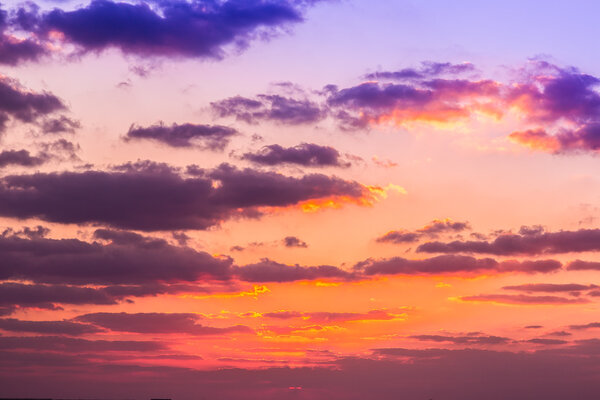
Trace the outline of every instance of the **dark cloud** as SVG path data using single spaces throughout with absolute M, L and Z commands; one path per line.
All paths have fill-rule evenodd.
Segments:
M 395 243 L 395 244 L 416 242 L 424 237 L 436 237 L 440 234 L 447 233 L 458 233 L 471 228 L 468 222 L 456 222 L 449 219 L 444 220 L 434 220 L 423 227 L 414 231 L 399 230 L 391 231 L 376 239 L 377 242 L 386 243 Z
M 518 294 L 520 295 L 498 294 L 483 294 L 485 295 L 466 296 L 460 297 L 461 300 L 466 301 L 489 302 L 508 304 L 521 304 L 525 305 L 529 304 L 536 305 L 557 305 L 580 304 L 584 304 L 589 302 L 589 300 L 581 298 L 569 298 L 557 296 L 535 296 Z
M 421 234 L 416 232 L 404 231 L 400 231 L 391 231 L 380 237 L 376 239 L 377 242 L 384 243 L 393 243 L 397 244 L 404 243 L 412 243 L 416 242 L 421 238 Z
M 315 266 L 286 265 L 267 259 L 263 259 L 259 262 L 254 264 L 249 264 L 235 269 L 235 273 L 240 280 L 251 282 L 285 282 L 321 279 L 346 280 L 354 279 L 355 275 L 334 266 L 325 265 Z
M 43 133 L 50 134 L 69 133 L 73 133 L 81 127 L 81 123 L 65 116 L 58 116 L 60 117 L 47 119 L 42 122 L 41 127 Z
M 88 323 L 108 329 L 112 331 L 146 333 L 169 334 L 212 335 L 219 335 L 229 333 L 250 333 L 253 331 L 246 326 L 239 325 L 223 328 L 219 328 L 204 326 L 197 323 L 201 318 L 199 315 L 190 313 L 135 313 L 131 314 L 122 312 L 120 313 L 105 313 L 94 313 L 82 315 L 75 318 L 76 321 Z
M 230 137 L 238 133 L 235 129 L 218 125 L 180 124 L 182 125 L 175 124 L 168 126 L 160 123 L 147 127 L 143 127 L 132 125 L 124 138 L 127 140 L 138 139 L 144 139 L 157 141 L 172 147 L 196 147 L 216 151 L 221 151 L 228 145 Z
M 575 260 L 567 264 L 567 269 L 570 270 L 574 271 L 587 270 L 600 270 L 600 262 L 588 261 L 579 260 Z
M 556 271 L 562 267 L 560 262 L 552 260 L 519 261 L 515 260 L 499 261 L 489 258 L 478 259 L 469 256 L 453 255 L 444 255 L 426 259 L 413 260 L 397 257 L 385 259 L 368 259 L 358 263 L 354 266 L 354 270 L 368 276 L 375 275 L 425 275 L 448 274 L 503 273 L 508 272 L 537 273 L 546 273 Z
M 294 236 L 288 236 L 283 239 L 284 246 L 289 247 L 306 248 L 308 247 L 307 243 L 298 238 Z
M 4 10 L 0 10 L 0 64 L 15 66 L 24 62 L 39 60 L 42 56 L 48 54 L 48 49 L 42 44 L 37 41 L 33 38 L 28 38 L 22 39 L 15 36 L 10 32 L 11 22 L 8 16 L 8 12 Z
M 199 252 L 187 247 L 173 246 L 159 239 L 145 238 L 137 234 L 103 230 L 99 230 L 96 237 L 109 241 L 105 244 L 98 242 L 89 243 L 74 239 L 51 239 L 41 238 L 25 239 L 13 236 L 0 238 L 0 258 L 4 261 L 0 267 L 0 278 L 22 279 L 45 283 L 76 284 L 130 284 L 188 282 L 203 280 L 220 280 L 229 279 L 231 260 L 227 258 L 215 258 L 205 252 Z M 70 292 L 63 287 L 49 286 L 42 292 L 41 288 L 15 286 L 14 291 L 31 290 L 42 297 L 65 296 L 100 296 L 95 300 L 99 302 L 103 295 L 95 292 L 84 293 Z M 114 299 L 106 298 L 106 303 L 113 303 Z M 8 300 L 15 297 L 11 295 Z
M 537 284 L 527 284 L 508 286 L 503 287 L 503 289 L 507 290 L 527 292 L 542 292 L 553 293 L 562 292 L 573 293 L 577 293 L 594 289 L 599 287 L 595 285 L 567 284 L 547 284 L 539 283 Z
M 102 329 L 89 325 L 71 321 L 27 321 L 10 318 L 3 319 L 0 319 L 0 329 L 5 331 L 34 333 L 56 335 L 66 335 L 75 336 L 99 332 Z
M 41 153 L 50 157 L 54 159 L 60 160 L 81 161 L 77 154 L 80 149 L 79 145 L 64 139 L 59 139 L 53 142 L 41 143 L 40 145 L 42 149 Z
M 164 349 L 165 345 L 159 342 L 145 341 L 119 341 L 97 340 L 89 340 L 77 338 L 69 338 L 57 336 L 14 337 L 0 336 L 0 349 L 5 350 L 24 349 L 32 351 L 50 351 L 69 353 L 94 352 L 113 351 L 142 352 L 155 351 Z
M 33 218 L 62 223 L 99 223 L 121 228 L 145 230 L 193 229 L 206 229 L 232 217 L 256 217 L 261 214 L 260 207 L 281 207 L 292 206 L 304 201 L 340 196 L 359 200 L 366 196 L 371 196 L 366 187 L 356 182 L 319 174 L 312 174 L 297 178 L 276 173 L 249 169 L 240 170 L 225 163 L 211 170 L 197 170 L 194 178 L 184 178 L 169 168 L 158 171 L 134 169 L 113 172 L 95 171 L 52 173 L 39 173 L 31 175 L 11 175 L 0 178 L 0 215 L 20 219 Z
M 600 251 L 600 229 L 581 229 L 576 231 L 540 232 L 541 233 L 530 232 L 523 234 L 501 234 L 492 241 L 455 241 L 446 243 L 436 241 L 421 244 L 417 249 L 418 252 L 435 253 L 479 253 L 501 255 L 526 255 L 549 254 L 591 251 Z
M 565 331 L 553 331 L 555 332 L 551 332 L 547 334 L 545 335 L 547 336 L 554 336 L 563 337 L 572 336 L 572 333 Z
M 29 167 L 33 167 L 41 165 L 47 162 L 50 157 L 45 153 L 41 153 L 35 156 L 31 155 L 29 151 L 22 149 L 24 150 L 5 150 L 0 153 L 0 168 L 6 167 L 10 165 L 15 165 Z
M 278 123 L 290 125 L 298 125 L 315 123 L 325 118 L 327 114 L 327 110 L 315 102 L 305 99 L 296 99 L 279 95 L 272 95 L 260 94 L 254 99 L 238 96 L 211 103 L 211 107 L 219 117 L 228 117 L 232 116 L 239 120 L 252 124 L 262 121 L 272 121 Z
M 578 325 L 570 325 L 569 328 L 573 330 L 583 330 L 593 328 L 600 328 L 600 322 L 595 322 L 591 323 Z
M 328 146 L 323 146 L 311 143 L 303 143 L 293 147 L 285 148 L 277 144 L 265 146 L 259 151 L 252 153 L 245 153 L 241 158 L 257 164 L 273 166 L 283 164 L 294 164 L 309 167 L 324 167 L 328 166 L 341 167 L 349 167 L 351 163 L 342 159 L 341 155 L 335 148 Z
M 92 288 L 62 285 L 27 284 L 12 282 L 4 282 L 0 284 L 0 306 L 18 306 L 22 308 L 34 307 L 36 308 L 55 309 L 60 308 L 55 304 L 94 304 L 103 305 L 116 304 L 118 297 L 111 295 L 105 291 Z M 1 269 L 6 272 L 5 268 Z
M 485 398 L 495 400 L 507 399 L 520 400 L 542 399 L 554 400 L 595 398 L 600 389 L 597 371 L 600 365 L 598 342 L 578 342 L 570 345 L 539 349 L 529 352 L 517 352 L 464 349 L 457 350 L 389 348 L 375 349 L 372 354 L 359 357 L 338 357 L 326 365 L 307 367 L 227 368 L 195 370 L 188 368 L 146 366 L 75 358 L 71 354 L 27 353 L 23 351 L 5 352 L 0 356 L 1 380 L 4 396 L 19 397 L 25 387 L 31 388 L 27 393 L 32 397 L 60 397 L 67 387 L 74 393 L 93 393 L 100 398 L 119 398 L 125 395 L 148 399 L 155 393 L 168 393 L 171 398 L 190 399 L 198 397 L 259 400 L 271 400 L 293 398 L 344 400 L 374 399 L 387 400 L 402 398 L 415 399 L 475 400 Z M 24 375 L 23 368 L 36 373 Z
M 496 336 L 489 336 L 478 334 L 472 335 L 455 336 L 443 335 L 414 335 L 408 337 L 421 341 L 446 342 L 462 345 L 496 345 L 509 343 L 511 341 L 509 338 Z
M 563 345 L 569 343 L 568 341 L 557 339 L 537 338 L 533 338 L 535 339 L 530 339 L 525 342 L 530 343 L 544 345 Z
M 49 115 L 57 111 L 64 110 L 65 106 L 61 100 L 53 94 L 48 92 L 42 92 L 38 93 L 23 88 L 17 81 L 7 77 L 3 76 L 0 79 L 0 131 L 5 130 L 7 121 L 11 118 L 18 121 L 28 123 L 33 123 L 42 117 Z
M 221 58 L 226 54 L 225 46 L 232 45 L 239 49 L 247 47 L 252 40 L 258 37 L 264 38 L 273 34 L 281 27 L 302 21 L 302 13 L 306 5 L 314 3 L 313 1 L 276 1 L 260 0 L 240 1 L 236 0 L 222 1 L 165 1 L 129 3 L 106 0 L 94 0 L 86 6 L 69 11 L 56 8 L 51 11 L 40 14 L 33 10 L 19 9 L 21 28 L 34 32 L 39 36 L 46 36 L 51 32 L 59 32 L 62 36 L 61 41 L 73 44 L 83 52 L 98 52 L 108 48 L 117 48 L 124 53 L 145 57 L 155 56 L 197 58 Z

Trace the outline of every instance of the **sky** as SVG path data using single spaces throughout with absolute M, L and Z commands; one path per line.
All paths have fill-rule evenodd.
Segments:
M 600 143 L 600 60 L 596 55 L 600 4 L 592 1 L 534 1 L 198 0 L 82 1 L 36 0 L 27 2 L 3 1 L 0 14 L 0 397 L 209 400 L 214 399 L 319 399 L 552 400 L 594 398 L 600 390 L 600 183 L 596 173 Z

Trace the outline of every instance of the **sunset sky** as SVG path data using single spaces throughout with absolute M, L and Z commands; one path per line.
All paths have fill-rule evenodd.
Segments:
M 598 48 L 600 3 L 592 1 L 282 0 L 3 1 L 0 19 L 0 397 L 209 400 L 213 399 L 444 400 L 553 400 L 598 398 L 600 383 L 600 67 Z

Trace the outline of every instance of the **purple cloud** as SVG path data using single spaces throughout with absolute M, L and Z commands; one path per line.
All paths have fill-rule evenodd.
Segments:
M 456 222 L 449 219 L 443 220 L 434 220 L 423 227 L 414 231 L 399 230 L 391 231 L 376 239 L 377 242 L 384 243 L 395 243 L 395 244 L 416 242 L 423 237 L 436 237 L 440 234 L 447 233 L 457 233 L 471 228 L 468 222 Z
M 567 264 L 567 270 L 573 271 L 590 270 L 600 270 L 600 262 L 588 261 L 579 260 L 575 260 Z
M 577 342 L 570 345 L 539 349 L 531 352 L 518 352 L 465 349 L 460 350 L 387 348 L 373 350 L 371 355 L 333 358 L 329 365 L 319 365 L 311 367 L 225 368 L 210 370 L 196 370 L 178 367 L 152 367 L 129 363 L 91 360 L 69 354 L 29 353 L 17 349 L 1 354 L 0 363 L 3 373 L 0 378 L 6 396 L 18 397 L 25 384 L 31 384 L 30 397 L 59 397 L 66 387 L 77 393 L 94 393 L 101 398 L 118 398 L 124 394 L 136 397 L 147 397 L 155 393 L 167 393 L 174 398 L 189 399 L 200 394 L 208 398 L 241 398 L 271 400 L 290 398 L 327 398 L 333 400 L 355 400 L 369 398 L 384 400 L 397 399 L 400 392 L 404 398 L 419 399 L 473 400 L 484 398 L 504 399 L 525 400 L 535 399 L 562 400 L 569 398 L 593 398 L 600 389 L 596 372 L 600 364 L 598 342 Z M 37 366 L 34 374 L 23 376 L 23 368 Z M 464 384 L 465 375 L 469 377 L 469 385 Z M 289 387 L 302 388 L 293 391 Z
M 120 341 L 98 340 L 89 340 L 77 338 L 69 338 L 57 336 L 12 337 L 0 336 L 0 349 L 6 350 L 23 349 L 31 351 L 43 351 L 52 350 L 58 352 L 71 353 L 92 352 L 115 351 L 140 352 L 156 351 L 164 349 L 165 345 L 159 342 L 147 341 Z
M 453 255 L 444 255 L 426 259 L 413 260 L 397 257 L 385 259 L 368 259 L 358 263 L 354 266 L 354 270 L 368 276 L 375 275 L 425 275 L 448 274 L 467 274 L 491 272 L 496 273 L 515 272 L 530 273 L 546 273 L 559 270 L 562 266 L 560 262 L 553 260 L 519 261 L 515 260 L 499 261 L 489 258 L 478 259 L 469 256 Z
M 238 120 L 253 124 L 262 121 L 272 121 L 278 123 L 290 125 L 298 125 L 315 123 L 325 118 L 327 114 L 327 110 L 311 100 L 286 97 L 279 95 L 270 95 L 262 94 L 253 99 L 239 96 L 229 98 L 211 103 L 211 107 L 219 117 L 234 117 Z
M 0 306 L 27 308 L 31 307 L 49 309 L 56 309 L 60 308 L 55 304 L 94 304 L 103 305 L 116 304 L 118 297 L 111 295 L 103 290 L 90 288 L 65 285 L 26 284 L 13 282 L 4 282 L 0 284 Z
M 285 246 L 285 247 L 289 247 L 294 248 L 292 247 L 301 248 L 306 248 L 308 247 L 307 243 L 298 238 L 294 236 L 288 236 L 283 239 L 283 242 Z
M 452 336 L 446 335 L 417 335 L 409 336 L 409 338 L 421 341 L 446 342 L 463 345 L 496 345 L 509 343 L 510 339 L 505 337 L 480 335 L 482 334 L 477 334 L 475 335 Z
M 256 217 L 261 215 L 260 207 L 282 207 L 293 206 L 303 201 L 339 196 L 360 199 L 369 194 L 367 188 L 356 182 L 319 174 L 312 174 L 297 178 L 276 173 L 250 169 L 241 169 L 225 164 L 211 170 L 194 170 L 196 176 L 189 178 L 180 176 L 170 168 L 163 168 L 159 171 L 143 169 L 126 169 L 122 171 L 95 171 L 52 173 L 39 173 L 31 175 L 11 175 L 0 178 L 0 215 L 15 218 L 37 218 L 51 222 L 83 224 L 88 223 L 104 224 L 120 228 L 146 230 L 193 229 L 206 229 L 232 217 Z
M 0 319 L 0 329 L 5 331 L 20 332 L 34 333 L 56 335 L 63 335 L 76 336 L 80 335 L 100 332 L 100 329 L 91 325 L 70 321 L 27 321 L 10 318 L 3 319 Z
M 573 330 L 582 330 L 594 328 L 600 328 L 600 322 L 594 322 L 592 323 L 576 325 L 570 325 L 569 328 Z
M 568 231 L 515 234 L 502 234 L 491 241 L 455 241 L 447 243 L 435 241 L 421 244 L 417 249 L 418 252 L 435 253 L 479 253 L 499 255 L 526 255 L 549 254 L 592 251 L 600 251 L 600 229 L 581 229 L 576 231 Z
M 277 144 L 269 145 L 254 153 L 245 153 L 241 158 L 257 164 L 273 166 L 283 164 L 293 164 L 308 167 L 324 167 L 328 166 L 339 167 L 349 167 L 351 163 L 343 160 L 341 155 L 335 148 L 328 146 L 323 146 L 311 143 L 303 143 L 296 146 L 285 148 Z
M 6 124 L 10 118 L 27 123 L 33 123 L 42 117 L 53 114 L 54 112 L 66 109 L 62 101 L 52 93 L 46 92 L 37 93 L 23 88 L 16 80 L 3 76 L 0 79 L 0 131 L 6 130 Z
M 589 303 L 589 300 L 581 298 L 569 298 L 557 296 L 535 296 L 518 294 L 520 295 L 498 294 L 486 294 L 484 295 L 466 296 L 460 297 L 461 300 L 466 301 L 489 302 L 508 304 L 520 304 L 525 305 L 529 304 L 534 305 L 558 305 L 581 304 Z
M 596 285 L 566 284 L 547 284 L 539 283 L 537 284 L 527 284 L 508 286 L 503 287 L 504 290 L 520 291 L 525 292 L 545 292 L 550 293 L 565 292 L 569 292 L 578 294 L 579 292 L 586 291 L 594 289 L 599 287 Z
M 71 119 L 65 116 L 58 116 L 60 117 L 47 119 L 42 122 L 41 127 L 43 133 L 50 134 L 69 133 L 73 133 L 82 126 L 79 121 Z
M 315 1 L 288 1 L 280 2 L 264 0 L 211 2 L 199 1 L 182 1 L 129 3 L 106 0 L 94 0 L 86 6 L 69 11 L 56 8 L 49 12 L 39 14 L 36 9 L 30 10 L 20 9 L 18 21 L 22 28 L 33 32 L 42 37 L 51 32 L 60 32 L 63 42 L 74 44 L 82 52 L 99 52 L 108 48 L 116 48 L 127 54 L 147 57 L 224 58 L 227 46 L 234 46 L 239 49 L 246 48 L 253 39 L 277 32 L 279 28 L 302 21 L 303 9 Z
M 251 282 L 286 282 L 321 279 L 346 280 L 354 279 L 355 275 L 351 273 L 334 266 L 325 265 L 315 266 L 286 265 L 267 259 L 262 259 L 260 262 L 235 268 L 235 273 L 240 280 Z
M 97 242 L 89 243 L 74 239 L 49 239 L 41 238 L 25 239 L 13 236 L 0 238 L 0 258 L 4 261 L 0 267 L 0 279 L 16 279 L 31 280 L 42 283 L 77 284 L 128 284 L 189 282 L 204 280 L 227 280 L 230 276 L 231 259 L 215 258 L 204 252 L 198 252 L 190 248 L 174 246 L 158 239 L 152 239 L 124 237 L 117 234 L 111 236 L 102 230 L 97 233 L 97 237 L 108 240 L 107 245 Z M 49 286 L 41 297 L 67 295 L 65 289 Z M 85 293 L 68 293 L 76 298 Z M 35 288 L 13 287 L 17 291 Z M 106 298 L 106 303 L 113 303 L 114 299 Z M 99 293 L 97 301 L 103 296 Z M 86 295 L 94 296 L 91 292 Z
M 538 344 L 543 345 L 563 345 L 569 343 L 568 341 L 557 339 L 538 338 L 534 338 L 526 341 L 528 343 Z
M 424 61 L 419 68 L 406 68 L 395 71 L 379 71 L 365 75 L 365 79 L 395 80 L 404 81 L 428 79 L 442 75 L 456 75 L 471 72 L 475 72 L 474 64 L 468 63 L 455 64 L 447 62 L 438 62 Z
M 132 125 L 126 135 L 124 140 L 144 139 L 157 141 L 172 147 L 197 147 L 214 151 L 221 151 L 228 145 L 230 137 L 238 133 L 235 129 L 218 125 L 202 125 L 189 123 L 180 125 L 176 124 L 169 126 L 160 123 L 149 127 L 143 127 Z
M 22 149 L 24 150 L 5 150 L 0 153 L 0 169 L 10 165 L 15 165 L 28 167 L 32 167 L 41 165 L 48 161 L 50 157 L 47 153 L 41 153 L 36 156 L 31 155 L 29 151 Z
M 48 54 L 48 49 L 42 44 L 37 41 L 33 38 L 20 39 L 12 35 L 11 31 L 11 22 L 8 16 L 8 12 L 4 10 L 0 10 L 0 64 L 15 66 L 24 62 L 39 60 L 42 56 Z
M 142 333 L 171 334 L 210 335 L 220 335 L 228 333 L 252 333 L 252 330 L 246 326 L 239 325 L 223 328 L 210 327 L 201 325 L 197 323 L 201 318 L 198 314 L 184 313 L 112 313 L 102 312 L 80 315 L 73 320 L 88 323 L 114 331 Z

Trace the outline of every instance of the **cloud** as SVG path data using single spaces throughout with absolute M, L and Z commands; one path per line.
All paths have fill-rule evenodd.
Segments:
M 567 264 L 567 270 L 571 271 L 592 270 L 600 270 L 600 262 L 588 261 L 579 260 L 575 260 Z
M 558 305 L 581 304 L 589 303 L 589 300 L 581 298 L 569 298 L 557 296 L 535 296 L 518 294 L 520 295 L 498 294 L 486 294 L 484 295 L 466 296 L 460 297 L 461 300 L 466 301 L 487 302 L 491 302 L 503 304 L 520 304 L 525 305 L 529 304 L 534 305 Z
M 252 330 L 246 326 L 239 325 L 223 328 L 209 327 L 198 324 L 197 321 L 202 318 L 198 314 L 186 313 L 113 313 L 102 312 L 82 315 L 75 318 L 76 321 L 88 323 L 108 329 L 112 331 L 125 332 L 145 333 L 168 334 L 211 335 L 220 335 L 228 333 L 252 333 Z
M 105 0 L 93 0 L 88 5 L 68 11 L 57 8 L 41 14 L 34 10 L 19 9 L 21 27 L 49 40 L 51 33 L 60 33 L 60 42 L 73 44 L 82 52 L 99 52 L 109 48 L 117 48 L 124 53 L 144 57 L 201 58 L 221 59 L 227 54 L 226 46 L 242 49 L 247 48 L 252 40 L 272 36 L 281 28 L 293 23 L 301 22 L 303 10 L 315 1 L 282 1 L 256 0 L 244 1 L 232 0 L 219 2 L 191 1 L 166 1 L 130 3 Z
M 71 354 L 28 353 L 16 350 L 2 354 L 0 362 L 3 372 L 0 379 L 6 396 L 18 397 L 26 383 L 31 386 L 30 396 L 60 397 L 66 387 L 77 393 L 93 392 L 100 398 L 116 398 L 125 393 L 135 397 L 147 397 L 155 393 L 167 393 L 174 398 L 188 399 L 200 394 L 207 398 L 239 398 L 271 400 L 297 397 L 302 398 L 327 398 L 333 400 L 355 400 L 369 398 L 384 400 L 397 399 L 400 392 L 404 398 L 419 399 L 474 400 L 484 398 L 502 399 L 525 400 L 535 399 L 562 400 L 569 398 L 593 398 L 600 389 L 596 373 L 600 364 L 597 342 L 578 342 L 573 344 L 549 349 L 545 348 L 527 352 L 518 352 L 465 349 L 454 350 L 434 349 L 381 348 L 363 356 L 347 357 L 340 356 L 332 360 L 329 365 L 318 365 L 311 367 L 227 368 L 194 370 L 190 368 L 138 365 L 131 363 L 90 360 L 75 357 Z M 36 365 L 35 374 L 23 376 L 23 367 Z M 465 376 L 469 376 L 469 384 L 465 386 Z
M 405 81 L 426 79 L 443 75 L 456 75 L 471 72 L 475 72 L 475 68 L 473 64 L 466 62 L 458 64 L 455 64 L 447 62 L 438 62 L 424 61 L 419 68 L 406 68 L 395 71 L 379 71 L 365 75 L 365 79 L 376 80 L 392 80 Z
M 204 149 L 215 151 L 221 151 L 228 145 L 230 137 L 239 133 L 235 129 L 218 125 L 202 125 L 189 123 L 180 125 L 176 124 L 169 126 L 160 123 L 147 127 L 143 127 L 132 125 L 126 135 L 124 140 L 144 139 L 157 141 L 172 147 L 198 147 Z
M 500 112 L 494 102 L 500 95 L 500 84 L 491 80 L 482 80 L 472 81 L 461 79 L 446 79 L 437 78 L 416 82 L 392 83 L 367 82 L 351 87 L 340 89 L 333 85 L 328 86 L 327 104 L 334 116 L 344 129 L 364 129 L 371 125 L 390 124 L 401 125 L 414 122 L 444 123 L 468 119 L 474 111 L 495 116 Z
M 81 124 L 79 121 L 71 119 L 65 116 L 58 116 L 60 117 L 47 119 L 42 122 L 41 128 L 43 133 L 48 134 L 70 133 L 74 133 L 77 129 L 81 128 Z
M 508 286 L 503 287 L 502 289 L 507 290 L 527 292 L 543 292 L 552 293 L 563 292 L 579 294 L 579 292 L 586 291 L 594 289 L 599 287 L 596 285 L 566 284 L 550 284 L 539 283 L 535 284 L 527 284 Z
M 515 80 L 509 84 L 487 79 L 460 79 L 442 76 L 472 71 L 473 65 L 442 63 L 425 64 L 419 69 L 409 68 L 397 71 L 385 71 L 368 74 L 367 79 L 390 80 L 397 82 L 368 81 L 352 87 L 340 89 L 332 85 L 328 86 L 329 95 L 327 101 L 331 114 L 336 116 L 344 128 L 364 129 L 371 125 L 390 124 L 403 126 L 412 122 L 445 123 L 466 120 L 477 114 L 483 114 L 499 120 L 507 113 L 517 113 L 529 128 L 514 132 L 508 137 L 513 141 L 534 149 L 554 153 L 585 152 L 596 152 L 600 147 L 600 125 L 598 119 L 600 112 L 600 94 L 597 90 L 600 81 L 597 77 L 583 73 L 572 67 L 562 68 L 544 61 L 532 60 L 520 69 Z
M 325 265 L 317 266 L 311 266 L 289 265 L 278 263 L 264 257 L 260 262 L 235 268 L 235 273 L 238 278 L 243 281 L 254 282 L 286 282 L 321 279 L 346 280 L 354 279 L 355 275 L 351 273 L 334 266 Z
M 66 335 L 75 336 L 99 332 L 101 329 L 90 325 L 69 321 L 27 321 L 10 318 L 3 319 L 0 319 L 0 329 L 5 331 L 22 332 L 57 335 Z
M 99 239 L 108 240 L 106 244 L 95 242 L 89 243 L 74 239 L 53 239 L 39 238 L 25 239 L 14 236 L 0 238 L 0 257 L 4 262 L 0 272 L 0 279 L 17 279 L 30 280 L 40 283 L 113 285 L 118 284 L 133 285 L 156 283 L 194 282 L 204 280 L 226 280 L 230 278 L 230 269 L 232 261 L 228 258 L 216 258 L 204 252 L 199 252 L 187 247 L 173 246 L 162 240 L 145 238 L 140 235 L 100 230 L 96 234 Z M 37 293 L 42 298 L 58 297 L 56 301 L 61 301 L 59 296 L 67 296 L 66 300 L 80 296 L 90 296 L 98 301 L 104 298 L 107 305 L 115 301 L 101 293 L 71 291 L 63 287 L 50 286 L 45 288 L 25 286 L 13 286 L 14 295 L 22 290 Z
M 44 45 L 33 38 L 27 38 L 23 39 L 13 35 L 10 31 L 11 23 L 9 19 L 8 12 L 4 10 L 0 10 L 0 64 L 15 66 L 22 63 L 30 61 L 37 61 L 43 56 L 49 53 L 48 49 Z
M 576 330 L 582 330 L 594 328 L 600 328 L 600 322 L 595 322 L 591 323 L 578 325 L 571 325 L 570 324 L 569 329 Z
M 535 62 L 533 66 L 529 81 L 515 85 L 509 100 L 525 113 L 528 120 L 541 125 L 527 130 L 514 132 L 508 137 L 516 142 L 536 150 L 558 154 L 576 152 L 596 152 L 600 147 L 600 126 L 597 121 L 600 114 L 600 94 L 597 90 L 600 80 L 596 77 L 581 72 L 575 68 L 560 68 L 546 62 Z M 567 128 L 560 121 L 567 122 Z
M 238 120 L 251 124 L 255 124 L 261 121 L 271 121 L 283 124 L 292 125 L 313 124 L 325 118 L 328 111 L 317 103 L 307 99 L 298 99 L 277 95 L 260 94 L 253 99 L 239 96 L 237 96 L 211 103 L 212 110 L 220 117 L 234 117 Z
M 90 340 L 75 338 L 69 338 L 57 336 L 12 337 L 4 336 L 0 336 L 0 349 L 7 350 L 24 349 L 32 351 L 45 351 L 50 350 L 58 352 L 70 353 L 93 352 L 115 351 L 138 352 L 144 352 L 161 350 L 165 348 L 165 345 L 159 342 L 147 341 L 128 341 Z
M 31 155 L 28 150 L 5 150 L 0 153 L 0 168 L 6 167 L 10 165 L 15 165 L 27 167 L 32 167 L 41 165 L 48 161 L 50 157 L 45 153 L 41 153 L 35 156 Z
M 392 243 L 396 244 L 405 243 L 412 243 L 417 241 L 424 237 L 436 237 L 440 234 L 447 233 L 457 233 L 471 228 L 468 222 L 456 222 L 449 219 L 439 220 L 435 219 L 423 227 L 414 231 L 399 230 L 391 231 L 376 239 L 377 242 L 384 243 Z
M 358 263 L 354 266 L 354 270 L 367 276 L 378 275 L 427 275 L 460 274 L 503 273 L 509 272 L 534 273 L 546 273 L 559 270 L 562 266 L 560 262 L 552 260 L 519 261 L 515 260 L 499 261 L 489 258 L 478 259 L 470 256 L 452 255 L 444 255 L 431 258 L 412 260 L 399 257 L 384 259 L 368 259 Z
M 307 243 L 294 236 L 288 236 L 283 239 L 283 241 L 285 246 L 287 247 L 306 248 L 308 247 Z
M 5 76 L 0 75 L 0 132 L 6 130 L 6 124 L 10 118 L 25 123 L 35 123 L 41 118 L 52 114 L 58 111 L 65 110 L 66 108 L 62 101 L 52 93 L 46 91 L 38 93 L 26 89 L 21 86 L 18 81 Z
M 241 158 L 257 164 L 273 166 L 283 164 L 293 164 L 308 167 L 324 167 L 328 166 L 339 167 L 349 167 L 351 163 L 343 160 L 341 155 L 335 148 L 328 146 L 323 146 L 311 143 L 303 143 L 296 146 L 285 148 L 277 144 L 269 145 L 254 153 L 245 153 Z
M 34 307 L 36 308 L 55 309 L 60 308 L 55 304 L 74 304 L 78 305 L 87 304 L 94 304 L 103 305 L 116 304 L 118 297 L 109 294 L 102 290 L 92 288 L 63 285 L 26 284 L 14 282 L 4 282 L 0 284 L 0 306 L 7 306 L 11 307 L 18 306 L 22 308 Z
M 575 231 L 544 232 L 529 234 L 501 234 L 492 241 L 455 241 L 447 243 L 435 241 L 421 244 L 417 249 L 418 252 L 435 253 L 479 253 L 499 255 L 526 255 L 551 254 L 575 252 L 596 251 L 600 250 L 600 229 L 582 229 Z
M 476 345 L 494 345 L 505 344 L 511 341 L 509 338 L 496 336 L 488 336 L 480 334 L 474 334 L 472 335 L 455 336 L 443 335 L 417 335 L 409 336 L 409 338 L 421 341 L 448 342 L 455 344 Z
M 569 343 L 568 341 L 557 339 L 538 338 L 534 338 L 526 341 L 528 343 L 538 344 L 545 345 L 563 345 Z
M 30 175 L 11 175 L 0 178 L 0 215 L 19 219 L 36 218 L 51 222 L 85 224 L 102 224 L 120 228 L 141 230 L 206 229 L 234 217 L 258 217 L 268 208 L 298 206 L 301 202 L 337 199 L 361 204 L 374 198 L 374 194 L 367 187 L 355 182 L 319 174 L 305 175 L 299 178 L 247 168 L 242 170 L 230 165 L 223 164 L 213 170 L 195 170 L 195 177 L 184 177 L 167 168 L 152 171 L 131 166 L 123 171 L 94 171 L 51 173 L 38 173 Z

